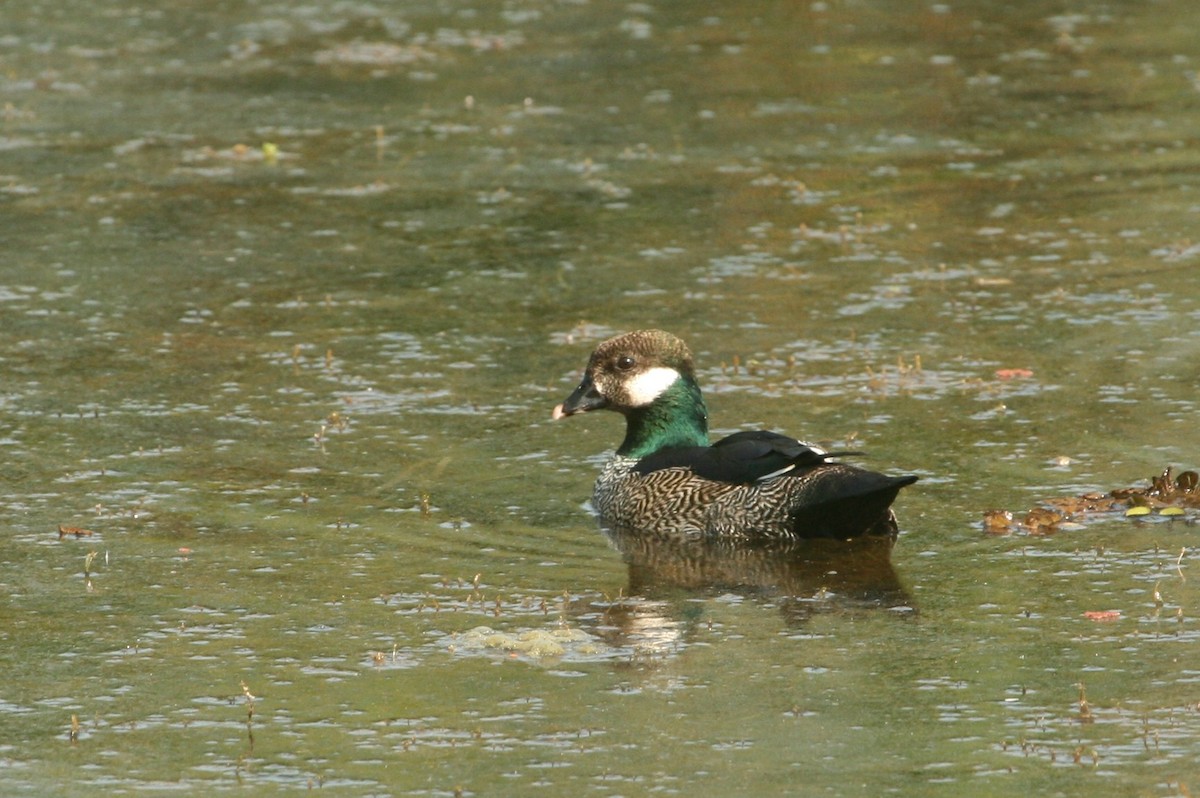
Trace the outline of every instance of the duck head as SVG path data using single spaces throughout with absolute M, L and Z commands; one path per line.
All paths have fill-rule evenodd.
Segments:
M 553 408 L 552 416 L 555 420 L 599 409 L 615 410 L 625 416 L 627 421 L 626 440 L 618 450 L 619 454 L 641 457 L 666 446 L 707 445 L 707 412 L 695 378 L 692 356 L 686 344 L 671 334 L 660 330 L 640 330 L 614 337 L 601 343 L 590 357 L 581 382 L 564 402 Z

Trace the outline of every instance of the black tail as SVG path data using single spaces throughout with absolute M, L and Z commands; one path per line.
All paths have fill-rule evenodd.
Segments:
M 792 513 L 793 530 L 798 538 L 831 538 L 844 539 L 866 535 L 886 535 L 894 537 L 897 533 L 895 520 L 890 508 L 900 489 L 917 481 L 918 477 L 913 475 L 894 477 L 857 469 L 840 472 L 821 486 L 822 497 L 814 503 L 806 503 Z

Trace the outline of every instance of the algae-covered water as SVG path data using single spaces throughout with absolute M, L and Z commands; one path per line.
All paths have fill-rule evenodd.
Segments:
M 1200 9 L 1186 2 L 883 3 L 323 2 L 87 3 L 67 0 L 0 7 L 0 525 L 0 793 L 46 795 L 331 791 L 347 795 L 1193 795 L 1200 786 L 1200 606 L 1196 512 L 1129 518 L 1111 511 L 1035 535 L 1019 519 L 1041 500 L 1146 483 L 1166 466 L 1200 467 L 1195 398 L 1200 369 L 1200 81 Z M 607 541 L 584 506 L 600 463 L 622 434 L 617 416 L 550 421 L 598 340 L 646 325 L 669 329 L 692 344 L 716 433 L 760 426 L 867 453 L 865 466 L 923 477 L 896 504 L 903 532 L 895 550 L 677 551 Z M 1004 535 L 984 531 L 991 510 L 1015 513 Z

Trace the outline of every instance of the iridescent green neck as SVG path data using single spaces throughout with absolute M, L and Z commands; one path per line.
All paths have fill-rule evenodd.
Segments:
M 689 377 L 684 376 L 677 380 L 648 407 L 633 409 L 626 414 L 627 428 L 624 440 L 617 450 L 618 455 L 640 459 L 663 448 L 685 446 L 709 446 L 707 434 L 707 410 L 698 385 Z

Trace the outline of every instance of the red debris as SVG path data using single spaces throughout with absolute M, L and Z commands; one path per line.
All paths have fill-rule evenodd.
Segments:
M 1084 617 L 1090 620 L 1102 622 L 1116 620 L 1121 617 L 1120 611 L 1112 610 L 1104 611 L 1087 611 L 1083 613 Z

